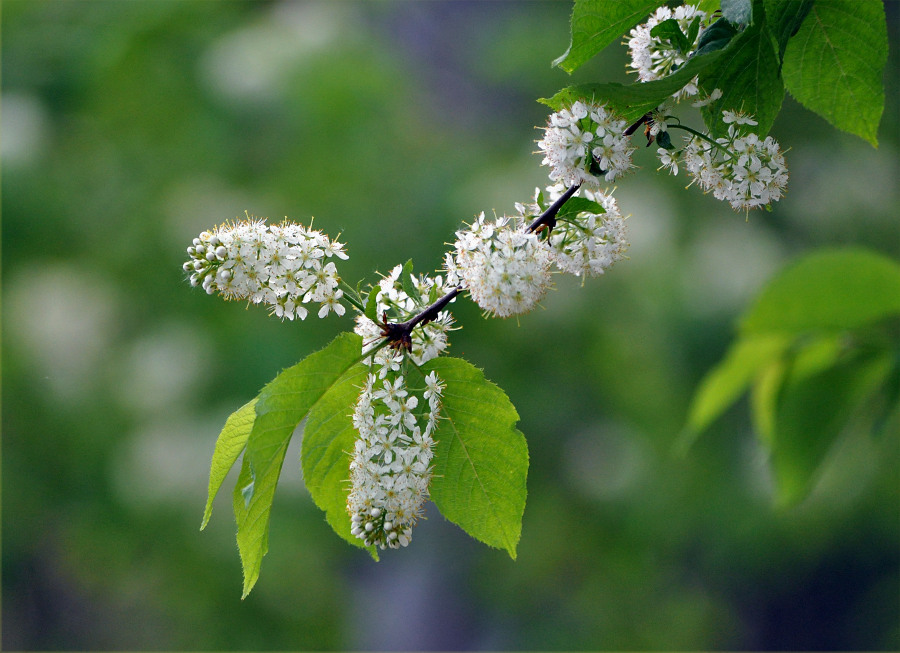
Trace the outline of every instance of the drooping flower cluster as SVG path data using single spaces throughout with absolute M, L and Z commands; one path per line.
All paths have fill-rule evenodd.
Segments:
M 348 495 L 347 508 L 351 521 L 351 533 L 365 542 L 366 546 L 377 546 L 382 549 L 404 547 L 409 544 L 414 524 L 423 514 L 423 506 L 428 497 L 435 443 L 433 437 L 440 414 L 442 392 L 445 386 L 433 370 L 422 379 L 423 388 L 411 387 L 405 359 L 406 352 L 383 348 L 388 354 L 382 364 L 374 363 L 372 372 L 368 374 L 354 409 L 353 424 L 359 434 L 355 444 L 350 465 L 350 491 Z
M 658 80 L 672 73 L 686 62 L 689 56 L 696 48 L 704 29 L 706 13 L 694 5 L 682 5 L 673 10 L 665 6 L 658 8 L 648 21 L 632 29 L 627 43 L 631 60 L 629 67 L 635 70 L 642 82 Z M 678 44 L 671 39 L 651 35 L 651 30 L 662 22 L 675 19 L 687 43 Z M 698 91 L 696 77 L 674 95 L 679 98 L 695 95 Z
M 401 322 L 406 321 L 454 288 L 456 284 L 445 283 L 441 276 L 433 277 L 409 274 L 407 288 L 417 297 L 411 297 L 404 288 L 402 266 L 398 265 L 370 291 L 376 294 L 376 313 L 379 317 L 387 315 L 392 321 Z M 409 356 L 419 366 L 441 354 L 448 346 L 448 332 L 452 330 L 453 318 L 449 311 L 439 311 L 435 319 L 412 329 Z M 363 353 L 372 349 L 381 341 L 382 327 L 361 313 L 356 319 L 355 332 L 363 337 Z M 375 353 L 375 363 L 384 366 L 391 357 L 390 350 L 382 349 Z
M 537 145 L 544 154 L 542 164 L 551 167 L 549 175 L 551 180 L 570 186 L 578 184 L 598 189 L 603 177 L 608 183 L 632 169 L 632 154 L 635 148 L 630 144 L 630 140 L 624 133 L 627 126 L 625 121 L 620 119 L 604 104 L 577 101 L 568 109 L 563 109 L 550 115 L 543 137 Z
M 623 259 L 629 245 L 627 238 L 626 225 L 615 198 L 603 192 L 584 190 L 580 193 L 586 198 L 602 206 L 604 212 L 596 213 L 588 211 L 580 212 L 573 217 L 559 221 L 549 237 L 549 241 L 555 264 L 561 271 L 584 278 L 599 276 L 616 262 Z
M 274 315 L 292 320 L 296 317 L 304 320 L 308 311 L 303 304 L 314 302 L 321 304 L 317 315 L 324 318 L 331 310 L 342 316 L 346 310 L 340 302 L 344 292 L 338 287 L 340 278 L 332 258 L 347 259 L 342 244 L 318 231 L 286 220 L 278 225 L 268 225 L 262 220 L 249 219 L 231 224 L 224 224 L 211 231 L 203 231 L 187 250 L 190 259 L 183 266 L 193 286 L 200 285 L 209 294 L 219 293 L 226 299 L 245 299 L 255 304 L 266 304 Z
M 526 232 L 527 226 L 521 218 L 500 217 L 493 221 L 486 221 L 483 212 L 467 229 L 457 231 L 454 252 L 447 252 L 445 259 L 448 280 L 461 283 L 468 291 L 473 300 L 489 315 L 503 317 L 527 313 L 535 307 L 551 284 L 550 267 L 553 259 L 549 249 L 535 234 Z
M 788 173 L 784 157 L 778 142 L 770 136 L 762 139 L 750 129 L 757 124 L 753 117 L 739 112 L 723 111 L 723 121 L 729 125 L 726 136 L 715 140 L 716 145 L 695 136 L 687 144 L 683 153 L 683 163 L 689 173 L 705 192 L 712 192 L 717 199 L 728 201 L 735 210 L 746 210 L 766 205 L 781 198 L 788 180 Z M 673 162 L 670 167 L 677 172 Z

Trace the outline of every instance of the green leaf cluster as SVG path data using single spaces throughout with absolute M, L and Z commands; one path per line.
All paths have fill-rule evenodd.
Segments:
M 717 367 L 708 373 L 695 393 L 681 445 L 686 448 L 749 389 L 754 423 L 760 440 L 770 454 L 776 485 L 776 500 L 781 507 L 795 504 L 807 495 L 826 456 L 842 432 L 855 425 L 881 433 L 900 407 L 900 264 L 886 257 L 861 248 L 823 250 L 805 257 L 772 280 L 741 319 L 738 337 Z M 866 415 L 876 415 L 866 422 L 861 407 L 867 407 Z
M 859 136 L 877 147 L 877 132 L 884 106 L 883 72 L 887 57 L 887 33 L 883 3 L 879 0 L 725 0 L 701 2 L 701 8 L 710 13 L 720 8 L 722 17 L 708 27 L 690 61 L 667 78 L 641 84 L 585 84 L 569 87 L 541 101 L 556 110 L 579 99 L 611 103 L 629 122 L 655 107 L 698 74 L 700 86 L 708 93 L 717 87 L 724 95 L 703 109 L 703 118 L 711 134 L 717 135 L 725 129 L 721 117 L 723 110 L 742 110 L 756 116 L 760 136 L 769 132 L 780 110 L 786 90 L 803 105 L 838 128 Z M 586 0 L 575 0 L 571 22 L 571 43 L 567 52 L 554 62 L 570 74 L 618 37 L 643 21 L 663 2 Z M 688 39 L 671 20 L 657 25 L 652 33 L 678 46 Z
M 237 525 L 237 541 L 244 572 L 243 597 L 247 596 L 259 577 L 262 560 L 267 551 L 271 506 L 289 442 L 304 420 L 301 461 L 304 480 L 315 504 L 325 512 L 325 518 L 337 534 L 356 547 L 364 547 L 361 540 L 352 536 L 346 510 L 350 457 L 357 435 L 350 416 L 369 367 L 362 363 L 362 338 L 345 332 L 324 348 L 282 372 L 253 399 L 229 417 L 217 441 L 211 463 L 209 493 L 201 529 L 208 523 L 216 494 L 239 456 L 243 453 L 240 473 L 231 498 Z M 439 358 L 415 369 L 423 376 L 435 370 L 446 385 L 442 405 L 442 420 L 434 435 L 436 444 L 431 494 L 434 502 L 443 515 L 478 540 L 506 551 L 515 559 L 525 505 L 528 453 L 524 436 L 515 427 L 519 416 L 503 391 L 486 380 L 481 371 L 461 359 Z M 377 561 L 375 548 L 368 550 Z

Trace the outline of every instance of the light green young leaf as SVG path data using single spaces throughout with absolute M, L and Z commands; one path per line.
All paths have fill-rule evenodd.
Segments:
M 882 0 L 816 0 L 795 37 L 788 42 L 784 55 L 783 76 L 788 90 L 802 105 L 821 116 L 837 128 L 859 136 L 877 147 L 877 131 L 884 105 L 883 73 L 888 51 L 884 6 Z
M 674 73 L 660 80 L 626 85 L 615 83 L 573 85 L 563 89 L 550 98 L 543 98 L 538 101 L 556 110 L 569 106 L 578 100 L 610 104 L 626 122 L 632 122 L 647 112 L 654 109 L 668 97 L 680 90 L 700 72 L 713 66 L 725 49 L 691 58 L 684 66 Z
M 248 439 L 240 475 L 233 494 L 233 505 L 238 528 L 237 540 L 244 573 L 243 597 L 247 596 L 258 578 L 262 559 L 266 552 L 271 505 L 287 447 L 295 429 L 310 410 L 361 357 L 361 337 L 351 333 L 344 333 L 336 338 L 326 347 L 285 370 L 262 389 L 255 407 L 256 418 Z
M 471 536 L 491 546 L 504 549 L 515 559 L 525 505 L 528 453 L 525 438 L 514 426 L 520 417 L 502 389 L 485 379 L 482 372 L 464 360 L 440 356 L 421 367 L 424 374 L 435 370 L 446 385 L 442 400 L 441 420 L 434 437 L 436 441 L 431 498 L 445 518 L 458 525 Z
M 225 478 L 244 449 L 256 417 L 255 406 L 258 398 L 255 398 L 229 416 L 216 442 L 212 459 L 209 480 L 208 497 L 201 526 L 201 531 L 205 528 L 211 516 L 213 501 Z
M 741 335 L 772 333 L 800 334 L 808 331 L 853 329 L 900 313 L 900 265 L 886 256 L 859 248 L 820 250 L 805 257 L 770 281 L 742 320 Z
M 359 436 L 352 423 L 353 408 L 369 370 L 365 365 L 359 364 L 350 368 L 315 405 L 309 414 L 304 429 L 301 451 L 301 460 L 304 482 L 315 504 L 326 513 L 326 520 L 336 533 L 353 545 L 363 548 L 364 542 L 350 533 L 350 520 L 347 511 L 349 468 L 355 441 Z M 371 554 L 377 561 L 378 557 L 374 548 L 368 548 Z
M 825 458 L 838 436 L 851 420 L 857 408 L 881 386 L 891 368 L 891 357 L 889 352 L 883 350 L 853 356 L 819 372 L 796 377 L 791 369 L 780 391 L 771 441 L 763 442 L 769 446 L 776 483 L 776 503 L 782 507 L 794 505 L 807 495 Z
M 703 108 L 702 115 L 711 134 L 717 136 L 728 130 L 722 116 L 723 110 L 740 110 L 754 115 L 758 123 L 757 132 L 760 136 L 766 136 L 780 110 L 784 95 L 784 90 L 779 71 L 780 61 L 768 31 L 761 3 L 754 5 L 754 23 L 738 35 L 721 51 L 722 55 L 715 66 L 700 74 L 700 86 L 709 92 L 716 88 L 722 90 L 722 95 L 718 100 Z
M 571 42 L 566 52 L 552 63 L 571 73 L 633 27 L 643 22 L 660 6 L 664 4 L 664 0 L 618 0 L 614 3 L 607 0 L 575 0 L 571 21 Z
M 722 415 L 744 392 L 765 367 L 782 354 L 790 342 L 790 337 L 778 334 L 772 335 L 766 334 L 736 340 L 722 361 L 705 376 L 695 394 L 691 405 L 685 430 L 679 440 L 678 449 L 684 453 L 708 426 Z

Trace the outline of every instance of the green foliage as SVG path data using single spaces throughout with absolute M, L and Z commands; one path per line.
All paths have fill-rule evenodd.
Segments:
M 629 122 L 656 106 L 699 73 L 700 86 L 708 93 L 718 87 L 723 96 L 703 109 L 703 119 L 712 135 L 723 133 L 722 110 L 744 111 L 757 117 L 759 136 L 767 135 L 781 109 L 785 88 L 802 104 L 838 127 L 877 145 L 877 129 L 885 105 L 882 78 L 887 56 L 887 36 L 883 4 L 878 0 L 729 0 L 721 2 L 723 17 L 705 31 L 692 58 L 683 67 L 662 80 L 628 85 L 591 83 L 568 87 L 542 102 L 556 110 L 579 99 L 611 103 Z M 570 73 L 614 40 L 617 35 L 643 21 L 661 2 L 604 2 L 600 0 L 576 0 L 572 18 L 572 46 L 556 63 Z M 654 26 L 652 34 L 682 48 L 688 39 L 671 19 Z M 717 3 L 704 3 L 701 8 L 711 13 Z M 721 57 L 706 60 L 708 54 L 721 51 Z
M 752 384 L 752 405 L 755 428 L 770 454 L 775 475 L 777 504 L 786 507 L 806 497 L 826 456 L 837 438 L 853 421 L 859 406 L 882 399 L 886 415 L 897 409 L 897 397 L 891 386 L 900 347 L 895 335 L 879 326 L 892 319 L 900 319 L 900 265 L 884 256 L 860 249 L 819 251 L 804 258 L 771 281 L 741 321 L 740 336 L 721 363 L 706 376 L 694 398 L 682 444 L 688 446 Z M 866 425 L 877 429 L 878 421 Z
M 523 434 L 514 427 L 520 417 L 506 395 L 500 388 L 486 380 L 481 371 L 466 361 L 457 358 L 439 357 L 422 366 L 423 375 L 434 370 L 446 384 L 442 399 L 442 420 L 435 435 L 436 445 L 431 498 L 444 517 L 463 528 L 469 535 L 491 546 L 504 549 L 515 560 L 525 506 L 528 463 L 528 448 Z
M 665 0 L 622 0 L 618 2 L 610 2 L 599 0 L 575 0 L 571 20 L 571 42 L 566 52 L 552 63 L 571 73 L 629 30 L 646 19 L 647 15 L 663 4 Z
M 721 55 L 721 50 L 700 56 L 694 57 L 678 71 L 662 79 L 639 84 L 624 85 L 616 83 L 593 83 L 571 86 L 563 89 L 550 98 L 543 98 L 539 101 L 556 111 L 579 100 L 606 102 L 616 109 L 625 120 L 630 122 L 638 118 L 648 111 L 655 108 L 668 97 L 679 90 L 699 73 L 714 64 Z
M 287 448 L 295 429 L 306 415 L 344 376 L 346 371 L 360 360 L 360 337 L 344 333 L 325 348 L 284 371 L 263 388 L 258 398 L 233 415 L 223 431 L 229 446 L 217 447 L 212 460 L 209 502 L 236 457 L 235 450 L 243 436 L 246 443 L 241 471 L 233 493 L 233 505 L 238 529 L 237 540 L 244 571 L 244 598 L 249 593 L 258 578 L 262 559 L 266 555 L 271 505 Z M 256 409 L 250 432 L 246 435 L 249 420 L 248 405 Z
M 788 90 L 802 105 L 821 116 L 836 127 L 856 135 L 877 147 L 877 130 L 884 107 L 883 71 L 887 58 L 887 33 L 883 3 L 879 0 L 816 0 L 794 38 L 789 41 L 784 52 L 783 76 Z

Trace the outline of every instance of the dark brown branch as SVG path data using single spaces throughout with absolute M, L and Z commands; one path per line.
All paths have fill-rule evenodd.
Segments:
M 462 292 L 462 287 L 457 287 L 449 292 L 409 320 L 401 323 L 388 323 L 386 313 L 383 317 L 382 330 L 381 335 L 389 341 L 391 348 L 396 349 L 404 348 L 408 350 L 411 348 L 411 331 L 417 326 L 426 324 L 436 319 L 438 315 L 456 296 Z
M 576 184 L 571 187 L 546 210 L 531 223 L 526 230 L 527 233 L 533 233 L 538 231 L 545 226 L 551 231 L 556 226 L 556 216 L 561 208 L 572 196 L 580 188 L 580 184 Z

